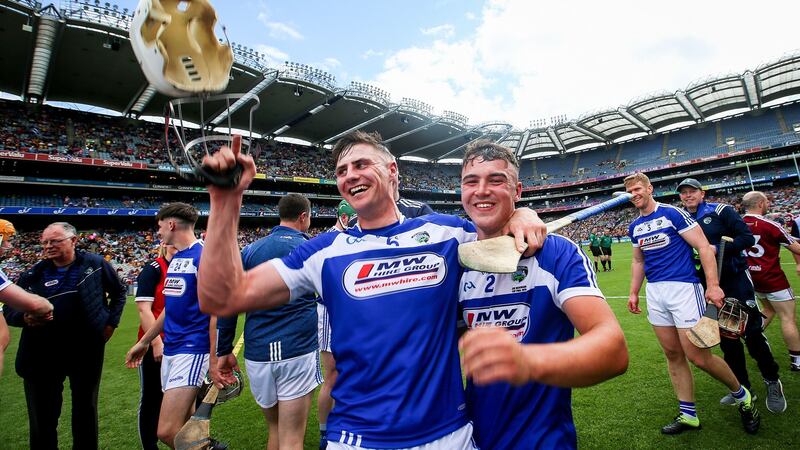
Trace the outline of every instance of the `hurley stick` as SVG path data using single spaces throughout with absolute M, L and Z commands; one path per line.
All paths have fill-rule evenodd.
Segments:
M 688 338 L 697 348 L 710 348 L 720 343 L 720 338 L 718 316 L 718 308 L 712 303 L 707 303 L 704 316 L 698 321 L 699 322 L 686 333 Z M 723 236 L 720 241 L 719 248 L 717 255 L 717 263 L 718 281 L 721 280 L 722 266 L 726 243 L 733 242 L 733 239 L 727 236 Z

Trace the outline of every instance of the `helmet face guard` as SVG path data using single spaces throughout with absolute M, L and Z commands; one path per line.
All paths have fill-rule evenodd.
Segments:
M 733 339 L 737 339 L 744 335 L 745 330 L 748 318 L 748 314 L 741 305 L 738 300 L 729 297 L 724 299 L 723 307 L 718 311 L 718 319 L 720 330 L 720 334 L 725 337 Z
M 229 43 L 221 43 L 215 35 L 214 28 L 217 21 L 216 13 L 208 0 L 141 0 L 136 8 L 129 33 L 132 48 L 148 81 L 160 92 L 166 95 L 177 97 L 201 93 L 211 93 L 223 91 L 227 86 L 233 61 L 233 54 Z
M 170 161 L 178 174 L 189 181 L 205 185 L 210 184 L 223 187 L 231 187 L 237 185 L 243 168 L 239 164 L 225 173 L 216 173 L 204 167 L 202 163 L 205 156 L 213 154 L 223 146 L 232 147 L 234 134 L 230 117 L 241 108 L 247 108 L 248 118 L 247 136 L 241 138 L 241 154 L 249 154 L 252 143 L 253 116 L 260 104 L 258 97 L 251 94 L 224 94 L 208 97 L 189 97 L 169 100 L 165 108 L 165 137 L 167 153 Z M 187 122 L 184 118 L 185 108 L 199 114 L 200 129 L 193 129 L 186 126 Z M 227 121 L 226 127 L 220 127 L 218 117 Z

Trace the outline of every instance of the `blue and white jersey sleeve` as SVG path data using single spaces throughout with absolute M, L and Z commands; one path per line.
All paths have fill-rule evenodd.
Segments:
M 0 271 L 0 291 L 4 290 L 7 287 L 12 283 L 11 281 L 5 273 L 1 270 Z

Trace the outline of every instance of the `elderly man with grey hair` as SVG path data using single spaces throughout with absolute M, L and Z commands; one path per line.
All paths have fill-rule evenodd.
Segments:
M 58 449 L 57 434 L 58 421 L 61 411 L 64 382 L 68 376 L 72 395 L 72 427 L 73 449 L 98 449 L 98 395 L 104 357 L 104 348 L 119 323 L 126 297 L 126 290 L 112 265 L 99 255 L 76 250 L 78 236 L 74 227 L 67 222 L 55 222 L 46 227 L 40 237 L 43 259 L 21 275 L 17 285 L 50 300 L 54 307 L 52 320 L 45 321 L 11 308 L 4 309 L 5 318 L 10 326 L 23 327 L 16 359 L 16 372 L 23 378 L 30 426 L 30 449 Z

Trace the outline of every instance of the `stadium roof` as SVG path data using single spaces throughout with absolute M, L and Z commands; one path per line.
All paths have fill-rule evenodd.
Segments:
M 358 129 L 380 132 L 395 155 L 435 160 L 460 157 L 467 143 L 477 138 L 488 138 L 516 148 L 518 157 L 529 158 L 596 147 L 655 133 L 682 124 L 692 124 L 744 109 L 756 109 L 800 93 L 800 53 L 789 55 L 740 74 L 731 74 L 696 82 L 674 93 L 660 93 L 635 100 L 626 105 L 541 127 L 519 130 L 502 121 L 472 124 L 466 116 L 452 111 L 434 112 L 431 105 L 407 97 L 394 102 L 388 92 L 362 82 L 340 86 L 334 76 L 310 66 L 288 62 L 276 67 L 269 66 L 264 55 L 237 43 L 232 43 L 235 60 L 227 93 L 248 93 L 259 96 L 262 105 L 254 114 L 254 131 L 266 136 L 279 136 L 300 139 L 319 145 L 329 144 L 348 131 Z M 139 67 L 127 38 L 132 12 L 98 0 L 62 0 L 60 8 L 30 0 L 0 0 L 0 41 L 10 43 L 0 55 L 0 90 L 19 96 L 28 101 L 65 101 L 100 106 L 129 116 L 162 115 L 167 98 L 150 87 Z M 247 129 L 249 117 L 244 107 L 227 116 L 217 111 L 202 119 L 208 124 L 232 124 L 233 128 Z M 198 111 L 186 110 L 185 118 L 201 123 Z

